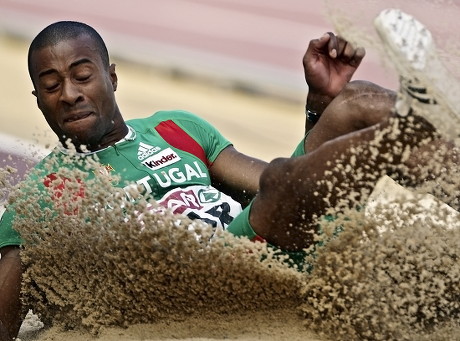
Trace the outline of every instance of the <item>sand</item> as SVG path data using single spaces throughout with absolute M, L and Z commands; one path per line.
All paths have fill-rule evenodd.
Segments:
M 49 219 L 46 231 L 26 220 L 17 226 L 33 241 L 37 236 L 43 240 L 24 254 L 27 271 L 25 275 L 25 300 L 32 304 L 45 326 L 33 315 L 28 315 L 20 335 L 21 340 L 194 340 L 447 340 L 460 340 L 460 268 L 459 261 L 460 232 L 440 200 L 427 211 L 417 197 L 398 197 L 390 203 L 378 204 L 370 219 L 364 212 L 348 211 L 337 220 L 346 230 L 318 251 L 313 274 L 299 273 L 274 256 L 269 248 L 225 235 L 209 239 L 207 226 L 196 226 L 204 237 L 199 239 L 186 228 L 191 223 L 184 219 L 178 227 L 176 217 L 148 215 L 141 227 L 135 218 L 128 224 L 120 222 L 120 214 L 95 211 L 88 205 L 84 216 L 92 218 L 95 224 L 86 224 L 85 219 L 68 222 L 68 215 Z M 267 160 L 280 155 L 289 155 L 303 130 L 302 102 L 292 103 L 257 97 L 187 79 L 177 79 L 162 71 L 132 66 L 119 61 L 120 88 L 117 94 L 126 118 L 141 116 L 160 109 L 186 108 L 207 118 L 242 150 Z M 0 83 L 4 94 L 21 101 L 2 101 L 0 109 L 14 118 L 24 117 L 26 111 L 30 120 L 7 120 L 2 128 L 8 134 L 33 140 L 36 145 L 53 144 L 31 95 L 27 101 L 29 85 L 24 64 L 17 64 L 25 55 L 25 43 L 2 37 L 2 74 L 19 82 Z M 452 167 L 431 192 L 458 210 L 458 168 Z M 94 184 L 94 195 L 110 193 L 110 188 L 103 182 Z M 31 148 L 27 141 L 21 143 L 25 149 Z M 448 196 L 439 195 L 439 186 Z M 430 191 L 428 184 L 421 191 Z
M 209 84 L 195 79 L 179 78 L 164 71 L 133 65 L 121 60 L 116 60 L 120 83 L 120 88 L 117 94 L 120 106 L 127 119 L 148 115 L 157 110 L 183 108 L 199 114 L 214 123 L 239 149 L 268 161 L 277 156 L 290 154 L 303 132 L 303 99 L 296 103 L 252 95 L 218 84 Z M 220 339 L 237 338 L 246 340 L 259 339 L 275 340 L 284 339 L 315 339 L 314 334 L 303 326 L 303 321 L 297 310 L 272 308 L 263 310 L 241 311 L 237 313 L 228 312 L 222 316 L 210 313 L 200 316 L 161 320 L 156 324 L 142 324 L 124 328 L 103 328 L 97 337 L 107 340 L 145 340 L 149 339 L 166 340 L 175 338 L 188 339 Z M 47 126 L 35 103 L 26 69 L 27 42 L 7 36 L 0 36 L 0 45 L 2 62 L 0 66 L 4 77 L 9 82 L 0 82 L 1 92 L 8 98 L 21 98 L 17 101 L 2 101 L 0 105 L 1 111 L 8 114 L 9 119 L 2 124 L 2 132 L 7 138 L 9 150 L 30 156 L 37 152 L 41 155 L 55 143 L 55 138 Z M 20 336 L 21 340 L 86 340 L 94 336 L 80 331 L 63 331 L 58 327 L 52 327 L 44 333 L 36 334 L 44 324 L 34 315 L 29 314 L 23 325 Z M 283 129 L 279 129 L 279 122 L 283 122 Z
M 189 317 L 179 321 L 168 319 L 152 324 L 140 324 L 124 328 L 104 328 L 96 339 L 101 341 L 124 340 L 160 340 L 164 341 L 175 340 L 190 340 L 199 341 L 222 340 L 244 340 L 248 341 L 259 340 L 275 341 L 280 340 L 305 341 L 321 341 L 315 334 L 307 329 L 296 312 L 290 309 L 271 309 L 266 311 L 256 311 L 238 314 L 214 315 L 209 314 L 196 317 Z M 62 340 L 85 341 L 94 337 L 79 331 L 71 331 L 63 332 L 55 327 L 39 336 L 33 331 L 35 327 L 31 326 L 28 333 L 23 333 L 23 340 Z
M 345 206 L 331 212 L 338 216 L 332 224 L 322 223 L 323 234 L 316 236 L 325 245 L 316 249 L 314 257 L 306 255 L 306 261 L 313 266 L 314 272 L 300 272 L 289 266 L 286 261 L 264 243 L 255 243 L 224 233 L 214 235 L 208 225 L 169 213 L 152 213 L 144 200 L 133 203 L 122 200 L 107 178 L 101 176 L 85 182 L 86 196 L 77 203 L 71 199 L 80 188 L 69 183 L 63 201 L 66 205 L 56 204 L 53 215 L 37 206 L 40 196 L 31 185 L 30 191 L 11 194 L 11 200 L 25 217 L 15 220 L 15 226 L 21 233 L 27 246 L 22 255 L 26 270 L 24 274 L 24 302 L 38 314 L 46 327 L 38 334 L 23 332 L 21 340 L 73 340 L 90 339 L 115 340 L 143 340 L 194 339 L 215 340 L 236 339 L 251 340 L 455 340 L 460 331 L 460 265 L 458 261 L 460 235 L 458 199 L 450 202 L 451 208 L 433 196 L 429 206 L 417 191 L 406 193 L 396 188 L 389 197 L 375 196 L 383 199 L 375 202 L 371 210 L 347 210 Z M 456 193 L 460 182 L 457 165 L 446 165 L 448 173 L 455 176 L 449 182 Z M 40 325 L 33 316 L 25 322 L 32 329 Z M 392 186 L 385 183 L 376 187 L 387 189 Z M 73 173 L 62 173 L 70 180 Z

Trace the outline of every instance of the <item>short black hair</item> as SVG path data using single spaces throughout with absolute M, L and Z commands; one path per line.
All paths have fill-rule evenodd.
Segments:
M 102 62 L 104 66 L 109 66 L 109 57 L 107 48 L 104 41 L 98 32 L 92 27 L 82 22 L 70 21 L 58 21 L 44 28 L 32 41 L 28 53 L 28 68 L 30 77 L 32 78 L 31 69 L 31 56 L 33 52 L 48 46 L 53 46 L 64 40 L 75 39 L 82 35 L 88 35 L 94 42 L 99 51 Z

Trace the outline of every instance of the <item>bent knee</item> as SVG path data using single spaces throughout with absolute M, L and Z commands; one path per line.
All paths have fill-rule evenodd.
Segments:
M 292 158 L 283 158 L 279 157 L 272 160 L 267 166 L 263 172 L 260 177 L 260 192 L 263 196 L 267 191 L 272 192 L 276 192 L 278 191 L 273 189 L 278 189 L 280 184 L 285 180 L 287 176 L 293 168 L 292 162 Z
M 335 118 L 340 117 L 340 121 L 344 121 L 351 125 L 352 130 L 363 129 L 384 121 L 393 115 L 393 110 L 396 98 L 395 92 L 368 81 L 353 81 L 348 83 L 327 109 L 327 110 L 332 111 Z

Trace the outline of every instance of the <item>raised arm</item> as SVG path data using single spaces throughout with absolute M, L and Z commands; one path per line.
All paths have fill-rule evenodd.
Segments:
M 231 196 L 238 201 L 244 206 L 248 204 L 259 190 L 259 181 L 260 175 L 267 165 L 267 162 L 254 158 L 250 157 L 239 152 L 232 146 L 224 149 L 219 155 L 213 164 L 210 169 L 213 185 L 223 192 Z
M 332 33 L 328 32 L 318 39 L 311 40 L 303 59 L 303 63 L 305 78 L 309 88 L 308 93 L 306 107 L 307 118 L 305 127 L 307 131 L 311 129 L 319 118 L 326 107 L 341 91 L 350 80 L 360 64 L 365 55 L 365 48 L 356 48 L 350 43 L 343 38 Z
M 355 48 L 346 40 L 331 33 L 327 33 L 318 39 L 311 40 L 303 59 L 305 78 L 309 87 L 307 102 L 307 109 L 320 115 L 326 107 L 341 91 L 350 80 L 364 57 L 366 51 L 362 48 Z M 260 175 L 267 165 L 264 161 L 250 157 L 239 152 L 233 147 L 227 147 L 218 157 L 210 169 L 214 186 L 245 205 L 252 199 L 259 189 L 259 181 Z M 307 130 L 311 129 L 314 123 L 307 119 L 306 126 Z
M 0 261 L 0 341 L 12 341 L 18 334 L 22 319 L 21 305 L 20 301 L 21 283 L 22 270 L 21 268 L 20 251 L 18 246 L 7 246 L 0 249 L 1 258 Z

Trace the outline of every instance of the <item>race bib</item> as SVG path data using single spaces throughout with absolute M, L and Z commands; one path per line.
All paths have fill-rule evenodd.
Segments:
M 176 188 L 166 193 L 161 200 L 158 200 L 158 204 L 166 208 L 170 209 L 173 213 L 185 215 L 191 219 L 199 219 L 209 224 L 215 228 L 219 228 L 226 229 L 236 216 L 242 212 L 242 206 L 229 196 L 210 186 L 195 185 L 183 188 Z

